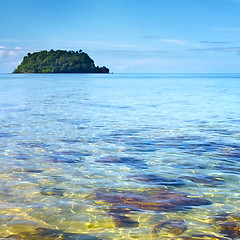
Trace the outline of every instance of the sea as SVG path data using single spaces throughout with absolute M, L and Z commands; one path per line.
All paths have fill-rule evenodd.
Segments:
M 29 240 L 56 239 L 76 240 L 81 239 L 124 239 L 171 239 L 175 240 L 210 239 L 240 239 L 240 74 L 179 74 L 0 74 L 0 239 L 25 239 Z

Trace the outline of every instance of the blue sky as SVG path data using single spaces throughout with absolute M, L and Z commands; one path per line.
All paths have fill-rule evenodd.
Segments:
M 111 72 L 120 73 L 181 73 L 195 72 L 199 73 L 210 72 L 240 72 L 240 0 L 66 0 L 43 0 L 39 1 L 29 0 L 0 0 L 0 72 L 12 72 L 28 52 L 54 49 L 77 50 L 81 49 L 86 52 L 95 60 L 95 64 L 100 66 L 105 65 L 110 68 Z

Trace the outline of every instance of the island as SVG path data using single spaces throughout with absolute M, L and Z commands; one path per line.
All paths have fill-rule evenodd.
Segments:
M 85 53 L 81 50 L 77 51 L 56 50 L 45 51 L 36 52 L 32 53 L 28 53 L 23 59 L 21 63 L 12 73 L 109 73 L 109 69 L 103 65 L 103 67 L 95 66 L 94 61 Z

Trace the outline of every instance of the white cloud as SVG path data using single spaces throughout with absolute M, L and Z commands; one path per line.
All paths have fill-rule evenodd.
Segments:
M 30 51 L 20 48 L 22 47 L 16 46 L 17 47 L 12 47 L 0 46 L 0 72 L 12 72 L 15 67 L 22 61 L 24 55 L 25 55 Z
M 0 46 L 0 57 L 11 57 L 9 58 L 15 57 L 19 55 L 23 55 L 21 54 L 28 52 L 19 47 L 11 48 L 3 46 Z
M 4 54 L 4 51 L 2 50 L 1 49 L 0 47 L 0 60 L 1 58 Z
M 232 42 L 222 41 L 202 41 L 199 43 L 204 44 L 229 44 Z
M 179 45 L 185 45 L 188 43 L 185 41 L 180 40 L 176 39 L 166 38 L 162 40 L 163 42 L 176 44 Z
M 129 60 L 128 58 L 127 62 L 125 59 L 125 61 L 121 60 L 119 62 L 119 59 L 117 64 L 116 62 L 116 66 L 115 68 L 119 70 L 129 69 L 130 68 L 135 67 L 146 66 L 146 64 L 148 64 L 152 62 L 152 59 L 137 59 Z
M 129 59 L 128 60 L 124 59 L 119 59 L 114 62 L 112 70 L 113 69 L 117 70 L 115 71 L 120 71 L 131 72 L 132 69 L 135 72 L 140 71 L 138 72 L 152 71 L 148 69 L 156 68 L 160 66 L 165 66 L 169 64 L 170 64 L 170 59 L 165 58 L 161 57 L 149 57 L 147 58 Z
M 207 52 L 232 52 L 239 53 L 240 51 L 240 47 L 215 47 L 213 48 L 197 48 L 189 49 L 192 51 Z

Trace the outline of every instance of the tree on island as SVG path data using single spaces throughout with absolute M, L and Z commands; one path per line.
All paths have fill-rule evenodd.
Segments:
M 24 57 L 22 62 L 12 73 L 109 73 L 109 69 L 105 66 L 101 67 L 95 66 L 94 61 L 85 53 L 81 50 L 77 51 L 71 51 L 59 50 L 55 51 L 51 50 L 49 51 L 42 51 L 33 53 L 29 53 Z

